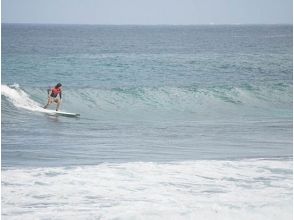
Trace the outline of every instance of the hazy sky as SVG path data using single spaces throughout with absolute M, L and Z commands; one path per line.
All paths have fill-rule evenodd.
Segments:
M 85 24 L 207 24 L 211 23 L 220 24 L 263 24 L 292 23 L 292 0 L 2 0 L 2 23 L 62 23 Z

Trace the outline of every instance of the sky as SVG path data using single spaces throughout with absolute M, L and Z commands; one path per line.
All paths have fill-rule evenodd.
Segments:
M 292 0 L 2 0 L 1 5 L 1 11 L 2 23 L 42 23 L 65 24 L 133 24 L 152 25 L 165 24 L 170 25 L 225 24 L 293 24 L 293 11 Z

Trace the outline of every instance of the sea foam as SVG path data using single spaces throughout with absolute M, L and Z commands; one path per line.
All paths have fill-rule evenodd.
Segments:
M 166 163 L 137 162 L 116 164 L 106 163 L 94 166 L 23 168 L 6 169 L 2 171 L 2 219 L 209 219 L 233 219 L 246 220 L 250 219 L 285 220 L 292 219 L 292 160 L 258 159 L 248 159 L 236 161 L 227 161 L 205 160 L 185 162 Z

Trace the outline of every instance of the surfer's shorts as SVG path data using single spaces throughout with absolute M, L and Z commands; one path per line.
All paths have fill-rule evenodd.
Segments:
M 54 97 L 50 96 L 49 99 L 50 102 L 60 102 L 60 98 L 58 97 Z

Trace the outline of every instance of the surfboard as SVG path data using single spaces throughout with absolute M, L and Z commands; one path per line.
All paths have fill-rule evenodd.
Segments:
M 62 111 L 47 110 L 46 112 L 51 115 L 54 115 L 68 117 L 78 117 L 81 115 L 77 113 L 62 112 Z

